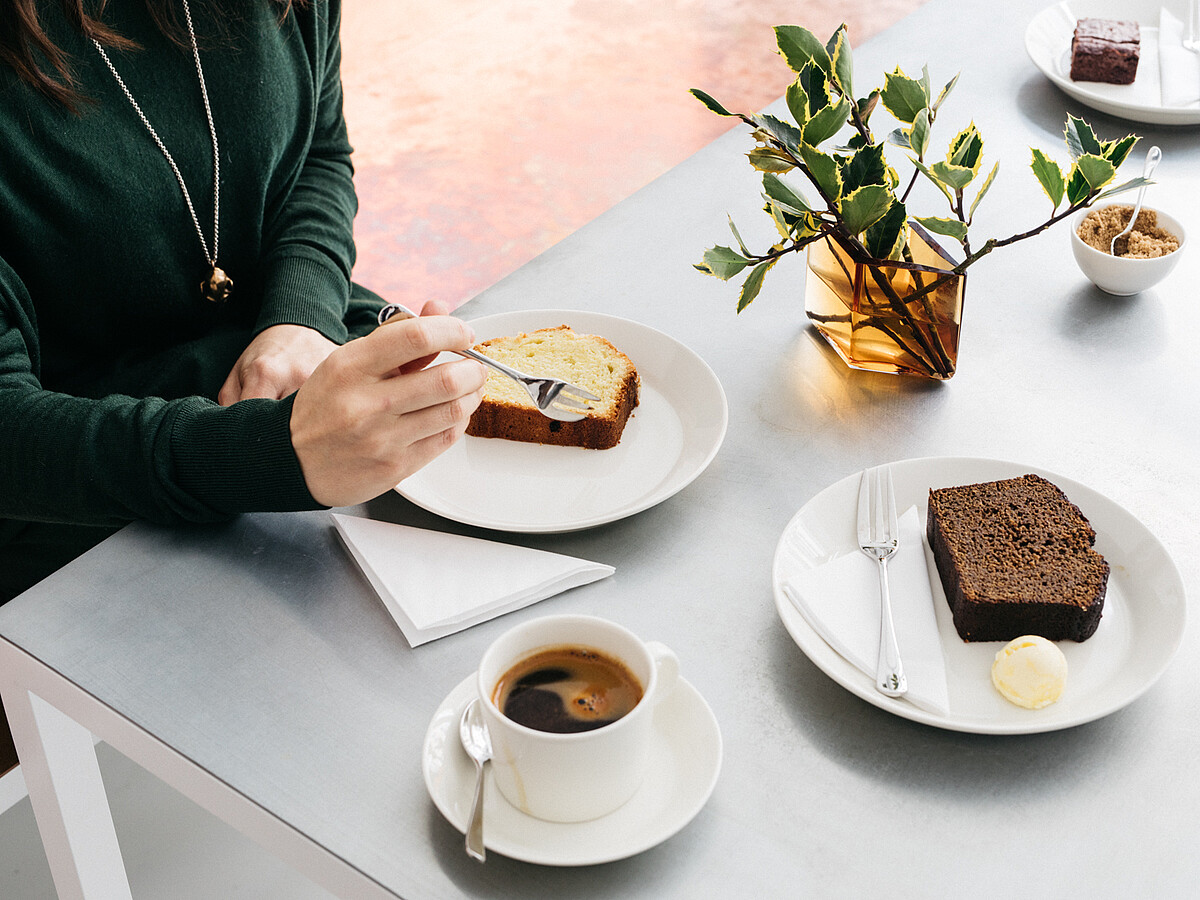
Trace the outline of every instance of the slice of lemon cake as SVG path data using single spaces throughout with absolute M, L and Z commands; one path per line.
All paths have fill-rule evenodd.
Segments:
M 640 378 L 632 361 L 602 336 L 576 333 L 567 325 L 492 339 L 477 344 L 475 350 L 530 375 L 556 377 L 588 390 L 603 399 L 591 402 L 592 408 L 580 422 L 561 422 L 542 415 L 522 386 L 496 371 L 489 371 L 481 405 L 472 416 L 466 433 L 474 436 L 605 450 L 618 444 L 628 420 L 639 401 Z

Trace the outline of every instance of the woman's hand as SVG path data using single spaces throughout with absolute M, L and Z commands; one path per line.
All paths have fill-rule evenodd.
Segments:
M 470 417 L 481 400 L 486 374 L 482 364 L 464 358 L 428 368 L 428 362 L 440 352 L 470 348 L 475 335 L 464 322 L 446 315 L 424 315 L 419 318 L 391 322 L 329 354 L 296 393 L 290 423 L 292 442 L 311 496 L 325 506 L 344 506 L 366 501 L 390 489 L 451 446 L 464 432 Z
M 314 329 L 294 324 L 279 324 L 265 329 L 256 336 L 242 353 L 223 385 L 216 399 L 224 407 L 249 398 L 282 399 L 299 389 L 311 374 L 338 346 Z

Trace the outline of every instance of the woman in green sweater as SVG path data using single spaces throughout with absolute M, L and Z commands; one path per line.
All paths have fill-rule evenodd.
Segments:
M 470 328 L 448 315 L 429 315 L 372 330 L 380 299 L 352 282 L 354 192 L 340 81 L 340 0 L 0 0 L 0 602 L 9 599 L 133 519 L 170 523 L 218 521 L 248 511 L 286 511 L 357 503 L 383 493 L 460 437 L 479 398 L 485 374 L 471 360 L 425 368 L 432 355 L 472 344 Z

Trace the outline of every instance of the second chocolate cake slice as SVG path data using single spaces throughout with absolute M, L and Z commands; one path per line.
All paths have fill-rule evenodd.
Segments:
M 1006 641 L 1031 633 L 1053 640 L 1087 640 L 1099 626 L 1110 566 L 1093 547 L 1095 533 L 1087 519 L 1056 485 L 1034 474 L 1019 478 L 930 490 L 926 531 L 958 633 L 965 641 Z

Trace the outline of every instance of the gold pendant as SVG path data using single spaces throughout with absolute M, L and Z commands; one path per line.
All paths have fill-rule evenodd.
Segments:
M 233 291 L 233 280 L 220 268 L 214 265 L 208 277 L 200 286 L 203 298 L 211 302 L 219 304 L 225 302 Z

